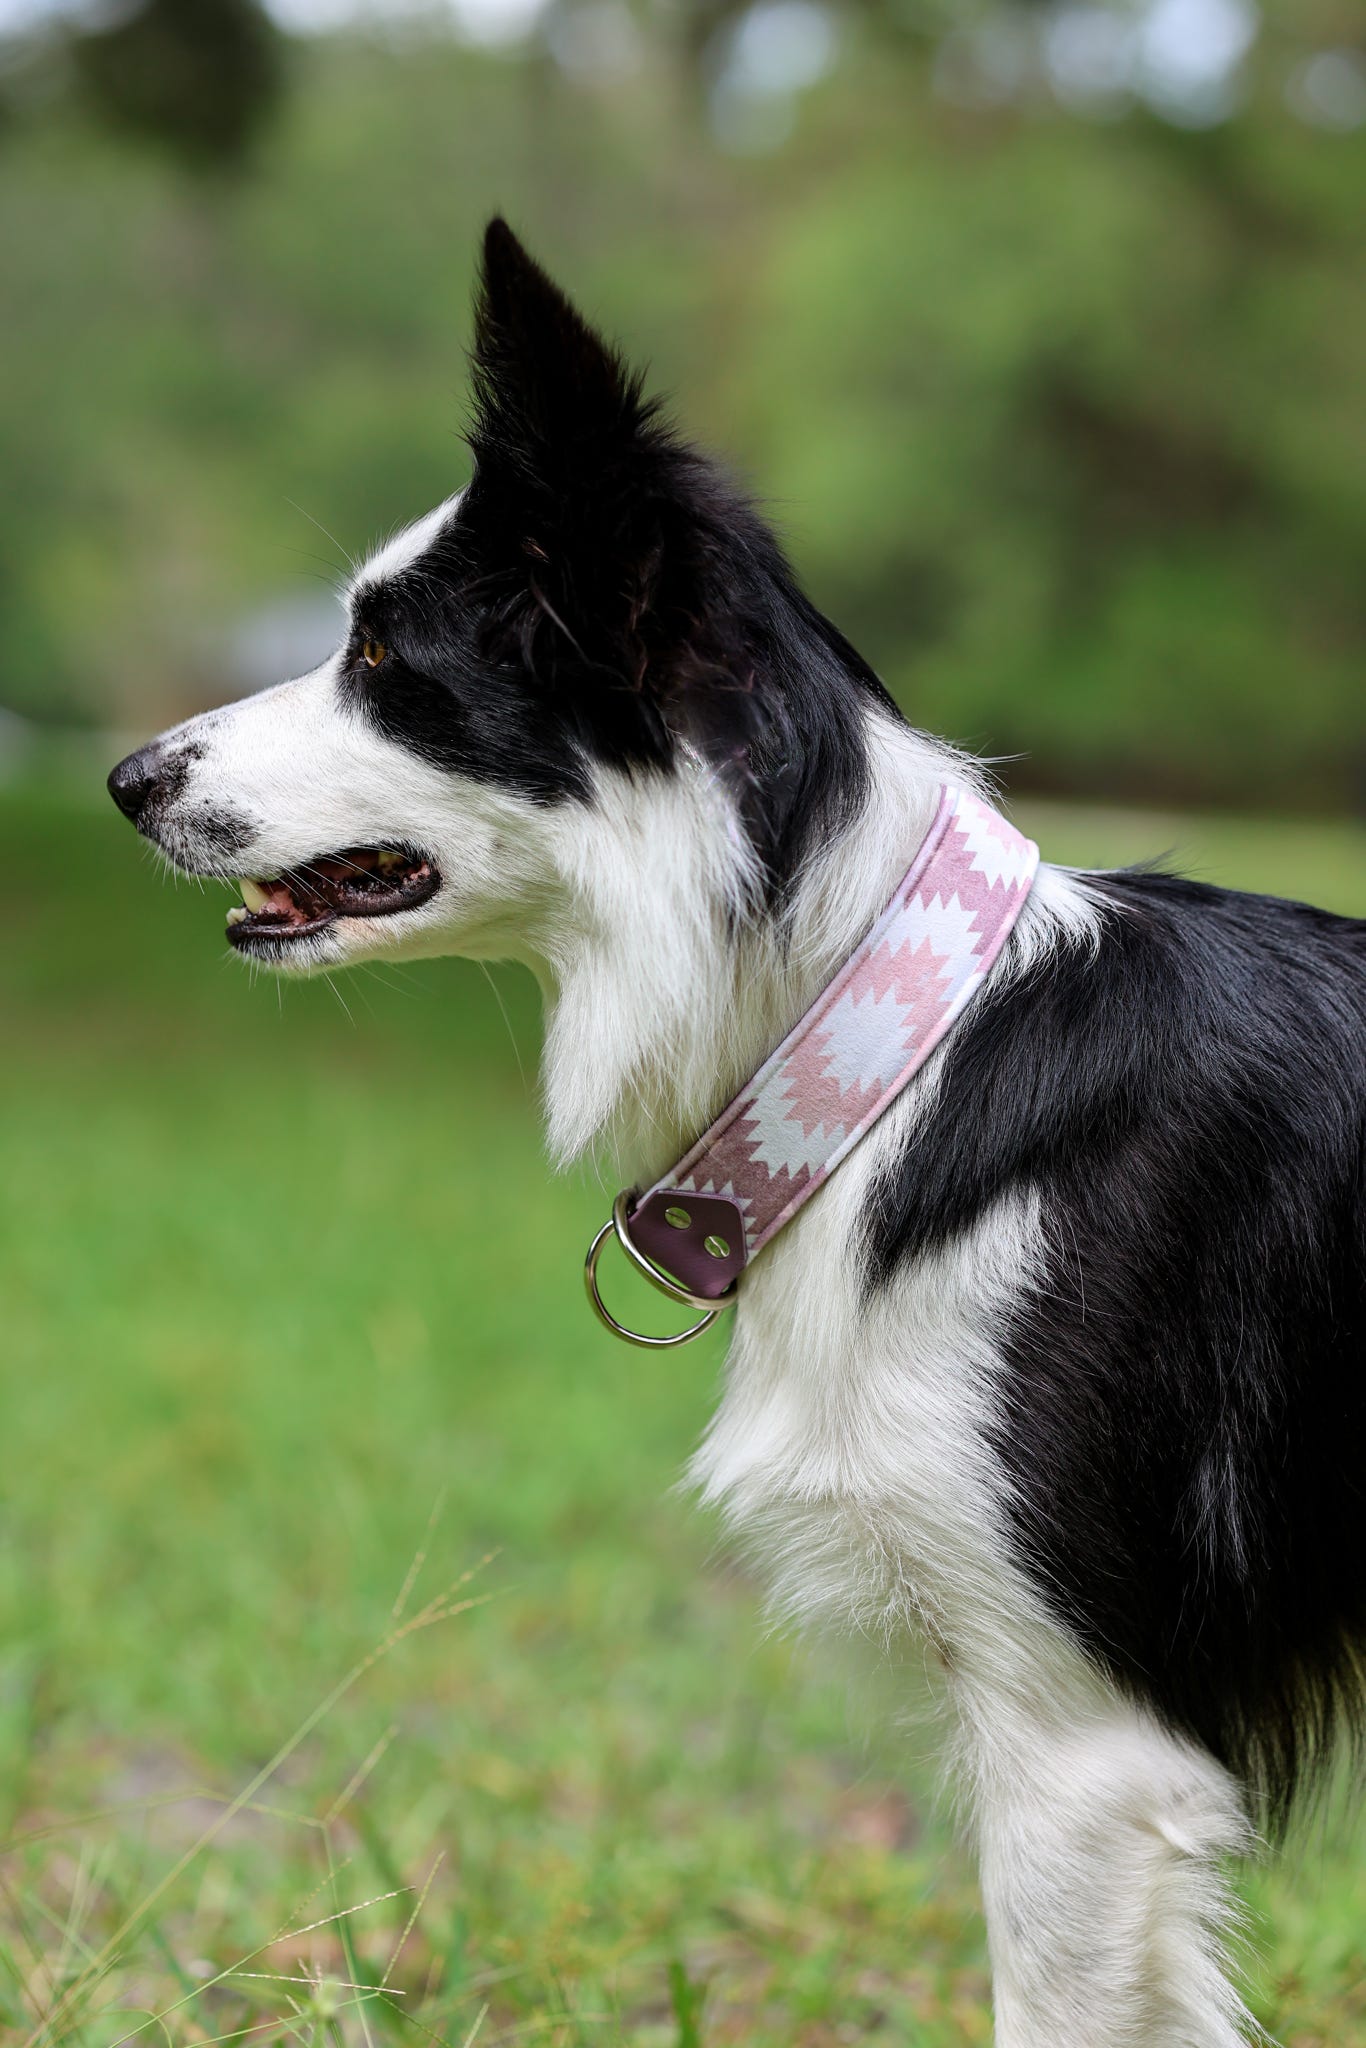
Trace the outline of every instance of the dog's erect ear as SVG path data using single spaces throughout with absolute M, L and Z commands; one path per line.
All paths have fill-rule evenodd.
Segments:
M 488 649 L 505 659 L 512 651 L 544 680 L 568 681 L 571 673 L 599 690 L 615 682 L 652 701 L 657 718 L 662 693 L 679 682 L 684 644 L 701 604 L 699 490 L 706 466 L 674 437 L 617 353 L 592 330 L 499 218 L 486 231 L 473 356 L 475 415 L 469 441 L 476 459 L 467 526 L 479 549 Z
M 525 249 L 504 220 L 495 217 L 485 232 L 473 355 L 476 414 L 472 440 L 477 458 L 486 465 L 507 464 L 529 481 L 558 482 L 576 462 L 594 465 L 580 483 L 592 483 L 602 464 L 624 455 L 650 420 L 652 409 L 641 400 L 641 377 L 629 371 L 614 350 L 595 333 Z
M 755 562 L 767 553 L 781 566 L 770 539 L 708 463 L 676 437 L 642 393 L 641 380 L 584 320 L 499 219 L 486 230 L 474 349 L 475 418 L 469 439 L 476 459 L 467 530 L 478 549 L 484 650 L 498 660 L 513 659 L 572 704 L 599 744 L 620 758 L 664 759 L 673 736 L 686 735 L 737 787 L 743 807 L 755 802 L 754 762 L 769 711 L 755 685 L 767 636 L 766 603 L 755 598 Z

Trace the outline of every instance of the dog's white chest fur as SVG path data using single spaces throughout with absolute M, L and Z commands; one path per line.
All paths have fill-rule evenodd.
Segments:
M 1000 1487 L 988 1447 L 997 1331 L 1013 1297 L 1028 1281 L 1038 1224 L 1030 1202 L 1011 1200 L 960 1241 L 907 1265 L 892 1287 L 869 1299 L 860 1253 L 868 1197 L 884 1150 L 895 1145 L 934 1077 L 933 1068 L 913 1086 L 823 1191 L 775 1241 L 746 1279 L 723 1400 L 691 1470 L 702 1492 L 763 1548 L 780 1608 L 796 1617 L 888 1632 L 918 1620 L 943 1648 L 949 1590 L 973 1584 L 992 1608 L 999 1606 L 1001 1575 L 1013 1577 L 996 1534 Z M 1014 1585 L 1008 1599 L 1017 1613 L 1021 1589 Z

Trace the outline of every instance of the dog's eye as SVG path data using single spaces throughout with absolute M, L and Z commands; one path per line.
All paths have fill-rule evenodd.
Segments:
M 383 642 L 368 637 L 361 644 L 361 655 L 367 665 L 373 668 L 381 664 L 386 656 L 387 650 Z

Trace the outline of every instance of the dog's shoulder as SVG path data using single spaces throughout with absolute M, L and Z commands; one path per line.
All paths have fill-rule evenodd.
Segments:
M 1002 971 L 966 1014 L 947 1044 L 931 1107 L 886 1161 L 872 1192 L 864 1250 L 872 1283 L 883 1282 L 906 1256 L 946 1241 L 1010 1188 L 1107 1168 L 1146 1135 L 1156 1138 L 1172 1166 L 1184 1150 L 1277 1141 L 1288 1156 L 1340 1138 L 1366 1107 L 1366 923 L 1301 904 L 1223 889 L 1154 867 L 1076 878 L 1095 912 L 1088 925 L 1031 954 L 1023 972 Z

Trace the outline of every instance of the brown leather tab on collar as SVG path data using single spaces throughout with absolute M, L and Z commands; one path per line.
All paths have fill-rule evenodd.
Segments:
M 743 1270 L 746 1260 L 743 1218 L 736 1203 L 725 1197 L 656 1189 L 630 1214 L 630 1237 L 640 1251 L 690 1291 L 708 1300 L 718 1299 Z

